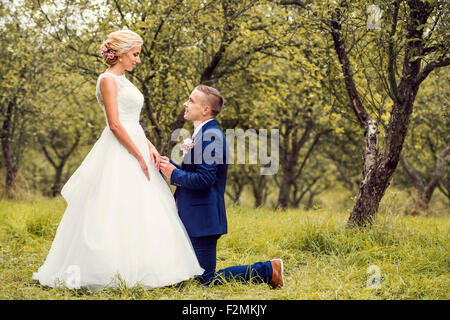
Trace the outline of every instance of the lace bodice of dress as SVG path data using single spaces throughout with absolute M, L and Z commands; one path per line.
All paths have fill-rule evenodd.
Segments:
M 108 124 L 102 95 L 100 89 L 100 82 L 102 78 L 106 76 L 114 78 L 116 82 L 117 86 L 117 100 L 119 115 L 119 119 L 121 123 L 139 123 L 139 118 L 142 107 L 143 106 L 144 98 L 141 92 L 123 75 L 119 76 L 107 71 L 100 75 L 97 81 L 96 90 L 96 96 L 99 103 L 101 107 L 105 114 L 105 119 L 107 124 Z

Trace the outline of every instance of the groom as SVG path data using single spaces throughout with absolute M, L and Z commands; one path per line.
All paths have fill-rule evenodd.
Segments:
M 194 122 L 195 128 L 192 147 L 184 156 L 181 166 L 174 163 L 166 157 L 160 157 L 160 169 L 163 174 L 170 179 L 170 183 L 176 186 L 175 197 L 180 217 L 188 233 L 200 265 L 205 271 L 199 280 L 204 284 L 219 284 L 224 280 L 236 279 L 245 282 L 252 280 L 268 283 L 273 289 L 284 286 L 282 271 L 283 267 L 281 259 L 275 259 L 250 265 L 236 266 L 216 271 L 216 254 L 217 242 L 221 235 L 227 233 L 227 222 L 224 198 L 227 170 L 226 156 L 227 152 L 226 139 L 224 134 L 217 124 L 215 118 L 222 109 L 223 99 L 219 91 L 214 88 L 204 85 L 199 85 L 193 91 L 184 105 L 185 109 L 184 118 Z

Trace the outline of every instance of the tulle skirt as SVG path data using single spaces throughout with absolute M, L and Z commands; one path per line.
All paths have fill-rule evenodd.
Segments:
M 33 278 L 42 284 L 50 287 L 65 286 L 72 288 L 86 287 L 95 290 L 105 286 L 115 286 L 120 283 L 131 287 L 139 284 L 146 288 L 154 288 L 174 284 L 202 274 L 204 270 L 200 266 L 186 231 L 177 213 L 176 205 L 169 187 L 150 159 L 146 138 L 142 127 L 137 123 L 123 124 L 127 132 L 141 152 L 149 167 L 150 182 L 146 178 L 137 161 L 118 141 L 107 126 L 101 136 L 79 167 L 64 186 L 61 192 L 68 204 L 58 228 L 48 256 Z

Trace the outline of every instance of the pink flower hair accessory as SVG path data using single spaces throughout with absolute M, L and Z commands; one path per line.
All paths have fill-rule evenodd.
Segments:
M 115 51 L 113 49 L 109 49 L 105 47 L 102 47 L 101 50 L 101 54 L 104 56 L 109 56 L 107 57 L 111 60 L 114 59 L 115 55 Z

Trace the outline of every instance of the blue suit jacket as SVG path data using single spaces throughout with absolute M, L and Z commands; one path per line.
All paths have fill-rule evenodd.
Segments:
M 194 137 L 194 147 L 183 158 L 181 166 L 176 164 L 171 161 L 177 168 L 173 171 L 170 180 L 171 184 L 177 186 L 174 196 L 177 204 L 179 215 L 189 235 L 193 237 L 198 237 L 214 235 L 219 235 L 227 233 L 227 222 L 224 198 L 227 170 L 227 165 L 226 160 L 227 150 L 226 139 L 224 134 L 217 124 L 216 120 L 212 120 L 201 127 L 201 131 Z

